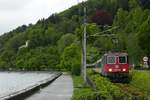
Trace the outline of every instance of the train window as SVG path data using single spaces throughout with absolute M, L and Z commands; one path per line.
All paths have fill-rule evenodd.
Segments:
M 107 57 L 107 63 L 110 64 L 115 64 L 116 62 L 116 57 L 114 56 L 111 56 Z
M 126 56 L 120 56 L 119 59 L 119 63 L 127 63 L 127 59 Z

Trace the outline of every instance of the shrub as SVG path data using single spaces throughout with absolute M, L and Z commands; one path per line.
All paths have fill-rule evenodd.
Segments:
M 77 44 L 73 44 L 69 46 L 64 49 L 64 51 L 61 56 L 61 61 L 59 66 L 60 66 L 68 71 L 71 71 L 73 73 L 71 74 L 79 75 L 80 73 L 80 64 L 81 60 L 79 59 L 81 59 L 81 55 L 79 46 Z
M 93 72 L 91 71 L 92 70 L 88 71 L 88 76 L 89 74 L 90 78 L 93 82 L 94 83 L 99 94 L 100 95 L 105 99 L 103 100 L 125 100 L 130 98 L 130 97 L 121 91 L 121 89 L 112 83 L 107 79 L 101 76 L 100 75 L 100 74 Z M 102 99 L 97 99 L 100 100 Z
M 80 68 L 81 70 L 80 65 L 81 67 L 80 62 L 77 61 L 73 63 L 72 66 L 71 73 L 74 75 L 80 75 Z

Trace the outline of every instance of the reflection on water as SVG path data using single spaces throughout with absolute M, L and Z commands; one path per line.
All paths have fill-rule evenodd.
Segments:
M 21 90 L 27 87 L 35 84 L 39 82 L 37 81 L 40 81 L 48 78 L 51 77 L 52 74 L 50 73 L 34 72 L 22 73 L 24 72 L 0 72 L 0 99 L 3 95 L 4 96 L 16 91 Z

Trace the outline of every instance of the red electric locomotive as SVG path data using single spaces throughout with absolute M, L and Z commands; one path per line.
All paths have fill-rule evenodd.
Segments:
M 111 52 L 104 54 L 104 56 L 102 58 L 101 64 L 102 64 L 101 74 L 104 76 L 106 76 L 110 78 L 128 78 L 129 72 L 129 66 L 128 59 L 128 55 L 127 53 L 117 52 Z

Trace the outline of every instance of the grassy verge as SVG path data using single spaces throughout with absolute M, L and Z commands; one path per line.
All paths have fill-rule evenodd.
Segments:
M 81 76 L 72 76 L 73 80 L 74 88 L 74 93 L 72 99 L 73 100 L 87 100 L 85 98 L 89 95 L 91 95 L 93 91 L 92 90 L 90 87 L 84 87 L 83 84 L 83 78 L 82 80 Z
M 132 97 L 132 100 L 150 100 L 150 97 L 148 93 L 144 91 L 141 91 L 140 89 L 133 86 L 129 84 L 126 84 L 116 83 L 114 84 L 121 88 L 123 92 L 124 92 Z
M 132 73 L 132 80 L 130 84 L 131 85 L 135 87 L 141 89 L 139 90 L 145 91 L 150 93 L 150 71 L 143 71 L 133 70 Z

